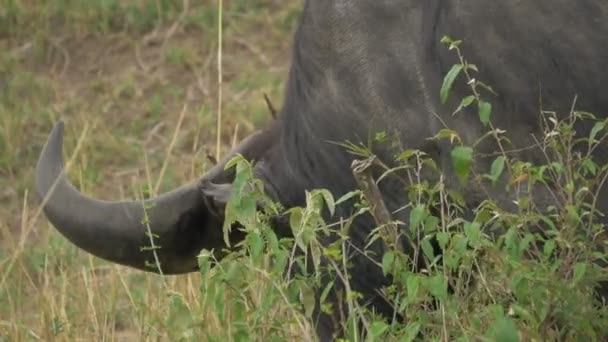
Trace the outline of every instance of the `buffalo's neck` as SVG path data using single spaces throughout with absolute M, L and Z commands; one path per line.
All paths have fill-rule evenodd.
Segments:
M 396 2 L 394 6 L 378 5 L 372 1 L 357 5 L 348 1 L 307 2 L 295 36 L 291 68 L 287 85 L 285 102 L 281 115 L 281 136 L 275 158 L 282 167 L 274 172 L 271 182 L 281 183 L 273 187 L 282 189 L 278 196 L 285 205 L 302 205 L 304 198 L 304 190 L 315 188 L 327 188 L 337 197 L 354 189 L 356 185 L 350 169 L 353 159 L 358 158 L 344 147 L 344 143 L 363 144 L 385 159 L 392 159 L 395 151 L 373 141 L 377 132 L 384 132 L 398 140 L 401 147 L 431 149 L 425 138 L 431 133 L 432 97 L 428 93 L 424 75 L 416 72 L 421 54 L 414 48 L 420 39 L 421 9 L 416 6 L 407 9 Z M 382 18 L 382 25 L 378 24 L 378 17 Z
M 481 7 L 476 4 L 454 4 L 432 1 L 405 6 L 400 2 L 373 1 L 359 2 L 331 0 L 323 2 L 307 2 L 296 34 L 284 108 L 281 114 L 281 135 L 278 154 L 282 167 L 274 181 L 287 184 L 277 188 L 295 190 L 279 195 L 288 204 L 302 204 L 304 190 L 318 187 L 329 188 L 337 196 L 355 188 L 354 180 L 350 173 L 350 164 L 355 157 L 337 144 L 347 142 L 368 145 L 378 131 L 396 137 L 401 148 L 425 150 L 435 156 L 443 171 L 450 175 L 452 146 L 446 141 L 437 145 L 426 140 L 446 125 L 459 133 L 465 144 L 473 145 L 488 129 L 479 122 L 476 107 L 454 116 L 453 111 L 463 97 L 471 94 L 471 90 L 462 77 L 457 80 L 447 104 L 439 103 L 439 90 L 444 75 L 458 59 L 455 53 L 442 46 L 439 41 L 445 33 L 464 40 L 462 47 L 465 57 L 478 66 L 481 79 L 490 83 L 498 95 L 483 94 L 493 105 L 491 119 L 496 127 L 506 130 L 511 144 L 507 150 L 523 150 L 522 159 L 533 161 L 542 159 L 541 151 L 529 149 L 541 133 L 538 119 L 541 107 L 567 115 L 575 95 L 580 94 L 578 107 L 604 116 L 608 108 L 608 97 L 602 95 L 602 85 L 608 82 L 608 74 L 596 74 L 608 57 L 608 50 L 600 40 L 607 36 L 596 32 L 586 35 L 580 30 L 606 30 L 600 19 L 608 10 L 608 6 L 586 1 L 591 12 L 586 18 L 576 11 L 560 11 L 562 17 L 537 15 L 541 22 L 526 20 L 526 13 L 542 12 L 552 1 L 542 0 L 529 4 L 510 0 Z M 498 151 L 497 145 L 488 139 L 477 152 L 489 155 Z M 373 152 L 389 159 L 393 157 L 393 150 L 372 144 Z M 489 158 L 475 164 L 485 173 L 489 167 Z M 569 30 L 562 22 L 575 22 L 579 30 Z M 576 6 L 571 2 L 559 0 L 560 6 Z M 483 193 L 470 190 L 466 194 Z

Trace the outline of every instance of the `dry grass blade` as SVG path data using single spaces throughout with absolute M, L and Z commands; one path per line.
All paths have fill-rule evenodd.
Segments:
M 33 230 L 36 223 L 42 212 L 44 207 L 49 199 L 48 194 L 41 202 L 40 206 L 38 207 L 33 216 L 29 221 L 26 221 L 27 216 L 23 213 L 23 222 L 28 222 L 28 224 L 22 226 L 22 234 L 17 248 L 13 252 L 7 266 L 4 270 L 0 283 L 0 287 L 5 287 L 7 278 L 11 272 L 15 262 L 20 255 L 24 252 L 24 248 L 28 238 Z M 85 137 L 87 137 L 89 128 L 88 123 L 83 129 L 72 155 L 64 166 L 64 168 L 59 177 L 68 172 L 70 169 L 83 144 Z M 53 192 L 58 183 L 61 178 L 57 178 L 51 187 L 49 195 Z

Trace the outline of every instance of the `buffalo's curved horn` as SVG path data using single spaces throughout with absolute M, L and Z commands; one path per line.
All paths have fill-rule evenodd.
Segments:
M 39 158 L 35 173 L 37 194 L 43 200 L 44 211 L 52 224 L 68 239 L 77 246 L 94 255 L 110 261 L 148 271 L 159 272 L 159 265 L 163 274 L 175 274 L 193 271 L 197 269 L 196 255 L 205 247 L 219 247 L 223 245 L 222 238 L 221 219 L 211 214 L 205 204 L 205 200 L 196 184 L 189 184 L 155 198 L 143 201 L 131 201 L 111 202 L 92 199 L 80 193 L 66 178 L 63 166 L 62 145 L 63 121 L 55 125 Z M 152 240 L 148 232 L 152 232 Z

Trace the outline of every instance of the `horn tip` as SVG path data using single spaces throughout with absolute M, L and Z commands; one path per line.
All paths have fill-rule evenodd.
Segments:
M 43 148 L 38 160 L 35 171 L 35 185 L 36 191 L 41 198 L 44 198 L 52 185 L 60 174 L 63 168 L 62 148 L 64 124 L 63 120 L 59 120 L 55 124 Z

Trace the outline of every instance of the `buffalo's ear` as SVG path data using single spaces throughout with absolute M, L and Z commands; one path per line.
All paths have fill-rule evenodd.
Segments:
M 215 165 L 203 176 L 199 182 L 200 191 L 207 208 L 213 215 L 219 218 L 223 218 L 226 206 L 230 198 L 232 190 L 232 185 L 235 175 L 235 168 L 226 169 L 227 163 L 239 153 L 246 160 L 250 162 L 255 162 L 262 161 L 273 148 L 277 141 L 278 137 L 278 126 L 275 121 L 269 128 L 255 132 L 245 138 L 227 154 L 220 162 Z M 264 164 L 256 164 L 256 169 Z
M 218 218 L 222 218 L 224 216 L 225 208 L 230 198 L 232 190 L 232 184 L 228 183 L 220 184 L 215 184 L 209 180 L 203 179 L 200 183 L 201 196 L 204 200 L 206 206 L 210 213 Z

